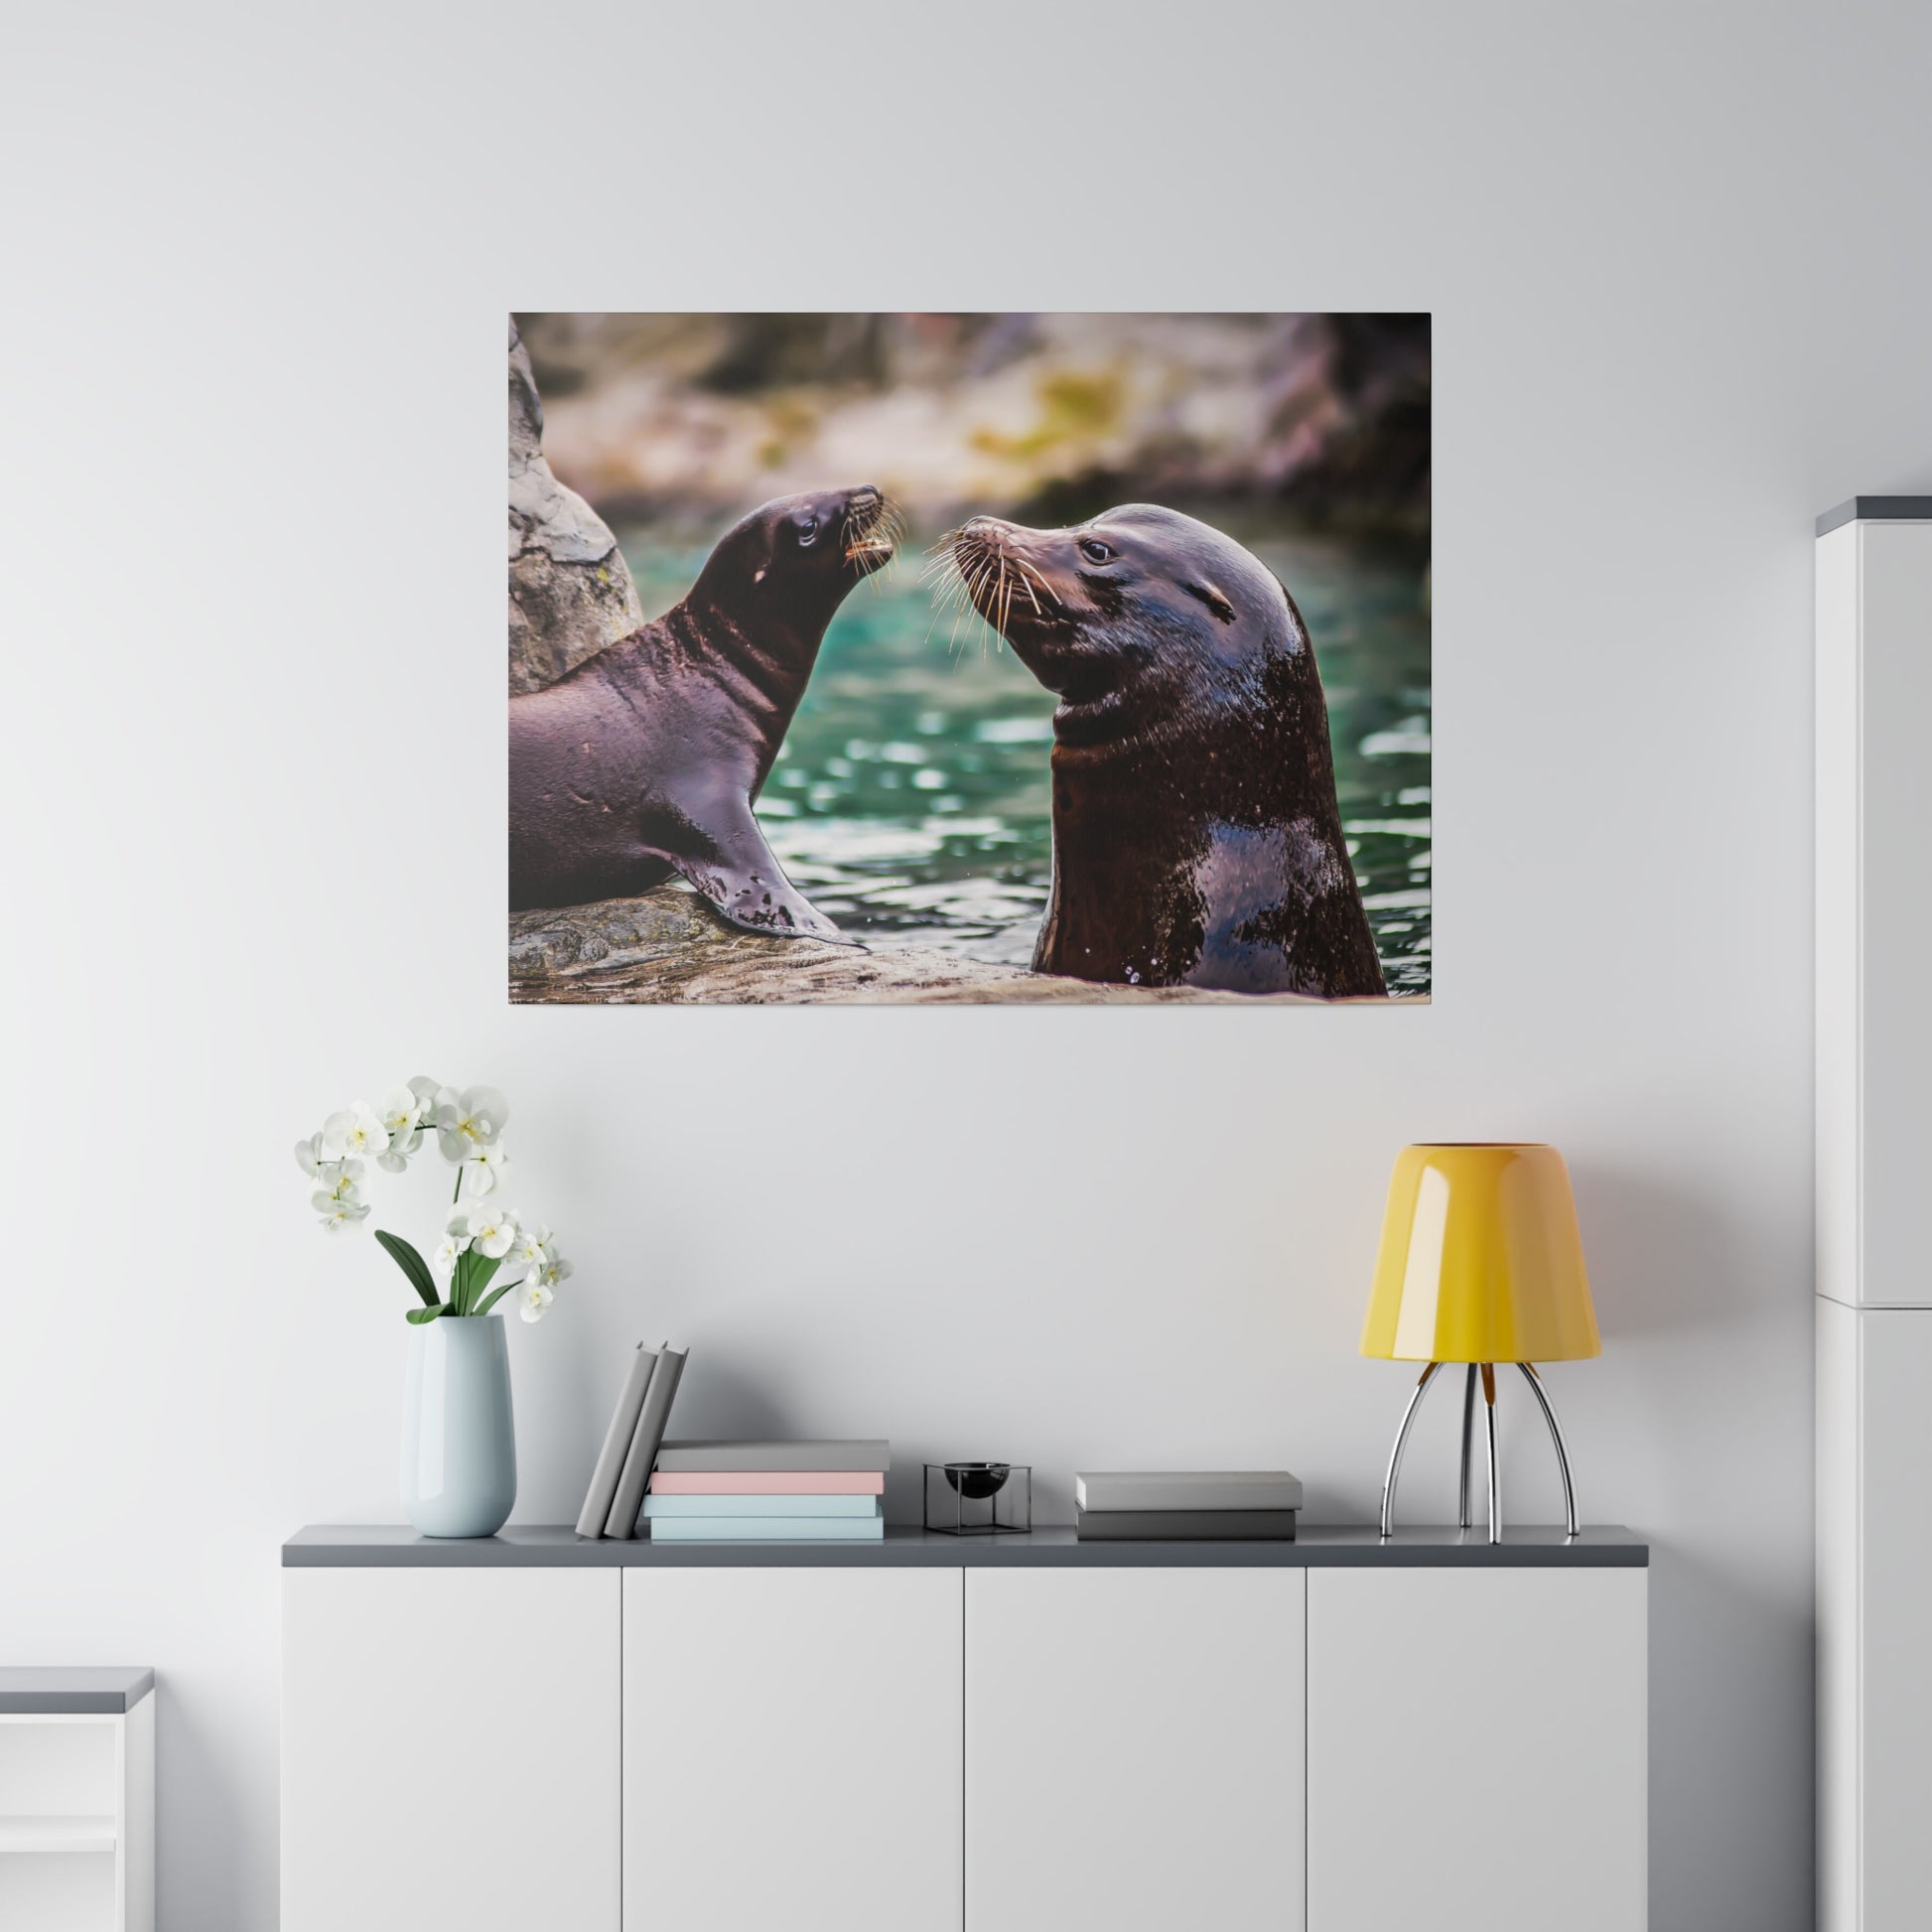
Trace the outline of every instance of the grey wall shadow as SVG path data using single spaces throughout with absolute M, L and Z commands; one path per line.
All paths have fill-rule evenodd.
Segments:
M 247 1932 L 274 1923 L 276 1874 L 272 1793 L 270 1827 L 266 1838 L 243 1811 L 228 1769 L 234 1753 L 209 1736 L 197 1725 L 195 1703 L 179 1694 L 162 1668 L 156 1666 L 156 1715 L 157 1924 L 163 1932 L 192 1927 L 198 1932 Z M 249 1869 L 266 1860 L 266 1869 Z
M 1813 1287 L 1812 1204 L 1809 1189 L 1772 1222 L 1757 1214 L 1725 1211 L 1709 1194 L 1660 1183 L 1654 1170 L 1630 1170 L 1585 1161 L 1572 1165 L 1572 1174 L 1597 1316 L 1607 1349 L 1620 1337 L 1634 1338 L 1694 1328 L 1727 1326 L 1762 1311 L 1780 1273 L 1800 1276 L 1793 1288 L 1808 1297 Z

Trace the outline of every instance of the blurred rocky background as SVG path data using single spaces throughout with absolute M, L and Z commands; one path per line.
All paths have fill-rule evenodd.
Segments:
M 1430 493 L 1430 317 L 1410 315 L 555 314 L 516 317 L 546 412 L 545 449 L 558 470 L 613 523 L 715 515 L 835 478 L 872 481 L 900 498 L 923 524 L 971 507 L 1058 523 L 1123 500 L 1266 499 L 1309 527 L 1425 537 Z

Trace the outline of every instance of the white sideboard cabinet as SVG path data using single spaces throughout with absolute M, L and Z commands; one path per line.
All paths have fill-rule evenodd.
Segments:
M 1644 1924 L 1646 1547 L 1621 1530 L 1511 1530 L 1500 1547 L 1457 1530 L 1308 1529 L 1292 1544 L 1080 1544 L 1067 1529 L 972 1540 L 897 1529 L 873 1546 L 582 1542 L 567 1529 L 518 1528 L 479 1542 L 438 1542 L 398 1528 L 306 1530 L 285 1546 L 282 1932 L 1385 1932 L 1404 1923 L 1547 1932 L 1556 1901 L 1577 1932 L 1640 1932 Z
M 1932 833 L 1932 763 L 1923 747 L 1932 704 L 1932 498 L 1858 498 L 1819 520 L 1816 550 L 1817 1311 L 1818 1921 L 1822 1932 L 1923 1932 L 1932 1908 L 1932 1676 L 1925 1668 L 1925 1631 L 1932 1612 L 1932 1275 L 1923 1242 L 1932 1144 L 1932 1011 L 1921 985 L 1932 924 L 1925 856 Z

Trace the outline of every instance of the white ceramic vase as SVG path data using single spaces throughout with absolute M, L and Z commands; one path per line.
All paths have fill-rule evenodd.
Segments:
M 513 1505 L 517 1484 L 506 1332 L 500 1315 L 444 1317 L 410 1328 L 400 1472 L 402 1500 L 409 1520 L 426 1536 L 454 1538 L 490 1536 L 503 1526 Z

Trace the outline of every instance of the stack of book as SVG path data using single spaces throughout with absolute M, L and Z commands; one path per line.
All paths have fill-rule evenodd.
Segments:
M 832 1542 L 883 1542 L 883 1493 L 891 1456 L 886 1441 L 810 1442 L 665 1442 L 641 1505 L 654 1542 L 749 1540 Z
M 575 1530 L 582 1537 L 635 1538 L 647 1481 L 662 1443 L 675 1393 L 689 1352 L 664 1345 L 654 1352 L 639 1343 L 608 1430 Z
M 1292 1540 L 1303 1497 L 1303 1483 L 1287 1471 L 1234 1471 L 1230 1472 L 1109 1472 L 1075 1475 L 1077 1537 L 1081 1540 Z

